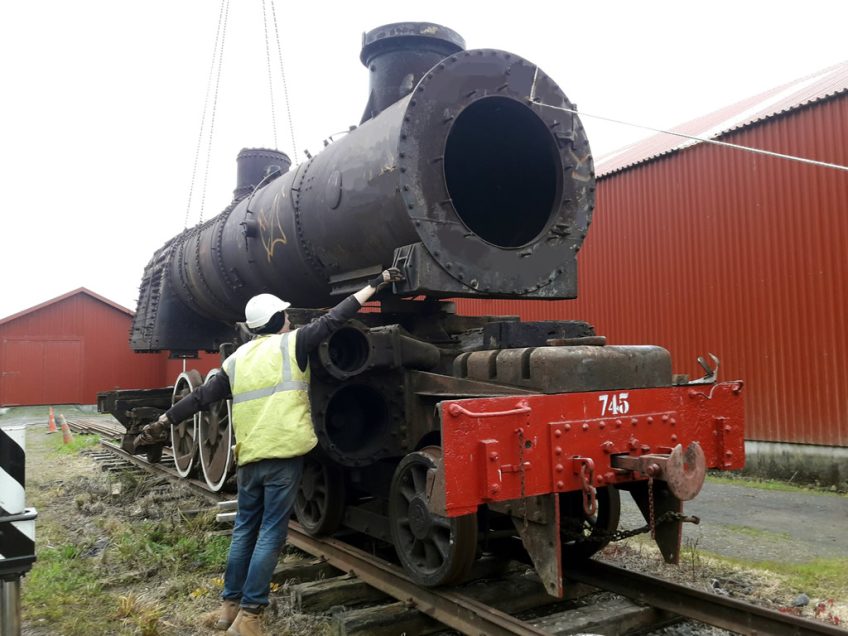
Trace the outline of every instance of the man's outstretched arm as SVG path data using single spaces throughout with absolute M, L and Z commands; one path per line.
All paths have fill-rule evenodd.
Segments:
M 296 344 L 296 357 L 298 365 L 303 372 L 306 368 L 308 363 L 308 354 L 315 349 L 331 334 L 339 328 L 348 320 L 354 317 L 360 308 L 380 289 L 393 282 L 403 280 L 403 276 L 397 268 L 389 268 L 373 279 L 367 285 L 357 292 L 347 297 L 322 316 L 298 329 L 298 336 Z

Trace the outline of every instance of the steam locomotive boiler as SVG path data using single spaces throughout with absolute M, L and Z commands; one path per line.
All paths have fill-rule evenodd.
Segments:
M 672 374 L 670 353 L 657 346 L 611 346 L 584 321 L 523 322 L 512 316 L 457 316 L 452 298 L 504 298 L 538 302 L 576 297 L 576 257 L 591 222 L 595 185 L 591 150 L 579 117 L 557 84 L 532 62 L 500 50 L 465 50 L 463 38 L 448 28 L 430 23 L 398 23 L 365 33 L 360 57 L 370 74 L 370 91 L 362 121 L 347 134 L 293 169 L 287 155 L 273 150 L 243 150 L 238 157 L 238 180 L 232 203 L 218 216 L 173 238 L 154 254 L 144 273 L 130 342 L 135 351 L 232 351 L 242 335 L 237 325 L 247 299 L 266 290 L 294 303 L 289 318 L 296 328 L 388 266 L 400 267 L 406 279 L 380 294 L 378 308 L 363 312 L 327 339 L 312 360 L 311 403 L 319 445 L 308 459 L 294 514 L 308 533 L 329 535 L 344 526 L 392 543 L 404 568 L 421 585 L 461 582 L 483 551 L 528 555 L 550 594 L 562 595 L 563 571 L 572 560 L 589 556 L 616 536 L 621 490 L 629 491 L 642 511 L 666 560 L 678 560 L 684 501 L 698 494 L 707 468 L 739 469 L 744 459 L 741 382 L 716 382 L 713 375 L 693 382 Z M 178 472 L 187 477 L 200 467 L 210 488 L 222 489 L 233 469 L 229 405 L 222 403 L 172 428 L 170 442 Z M 142 427 L 203 380 L 189 370 L 167 389 L 102 393 L 101 410 L 112 412 L 127 428 L 127 448 Z M 162 456 L 160 445 L 138 449 L 154 461 Z

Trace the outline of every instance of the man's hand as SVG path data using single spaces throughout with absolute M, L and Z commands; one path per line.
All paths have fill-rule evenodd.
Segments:
M 170 420 L 164 412 L 156 421 L 144 426 L 140 434 L 133 442 L 135 447 L 144 446 L 167 440 L 167 431 L 171 424 Z
M 387 285 L 391 283 L 402 281 L 405 278 L 399 269 L 394 266 L 383 271 L 380 275 L 369 281 L 369 285 L 376 291 L 378 291 Z

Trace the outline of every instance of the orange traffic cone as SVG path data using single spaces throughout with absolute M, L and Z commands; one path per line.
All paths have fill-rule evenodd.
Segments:
M 54 411 L 52 405 L 49 410 L 48 434 L 58 432 L 57 429 L 54 417 Z
M 63 435 L 63 443 L 68 444 L 72 442 L 72 436 L 67 422 L 65 419 L 63 414 L 60 414 L 59 417 L 61 424 L 61 428 Z

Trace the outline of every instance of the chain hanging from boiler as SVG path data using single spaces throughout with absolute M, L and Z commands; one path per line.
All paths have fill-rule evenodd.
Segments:
M 217 102 L 229 11 L 229 0 L 221 0 L 212 58 L 208 75 L 200 126 L 196 147 L 184 223 L 184 229 L 188 228 L 188 223 L 197 175 L 199 158 L 206 127 L 207 114 L 209 114 L 209 126 L 207 148 L 204 169 L 204 181 L 200 207 L 199 222 L 202 223 L 205 203 L 208 175 Z M 213 77 L 215 78 L 213 99 L 210 113 L 209 103 L 213 82 Z

